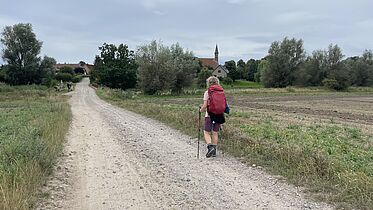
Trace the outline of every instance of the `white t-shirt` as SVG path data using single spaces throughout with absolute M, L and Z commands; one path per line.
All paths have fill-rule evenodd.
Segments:
M 208 91 L 206 90 L 204 94 L 203 100 L 206 101 L 209 99 Z M 205 117 L 209 117 L 207 110 L 207 107 L 206 110 Z

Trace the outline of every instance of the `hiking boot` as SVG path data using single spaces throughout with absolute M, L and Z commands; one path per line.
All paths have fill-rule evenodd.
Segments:
M 212 146 L 214 149 L 212 153 L 212 157 L 216 157 L 217 149 L 216 150 L 216 145 L 212 145 Z
M 208 151 L 206 155 L 207 158 L 211 157 L 214 153 L 214 151 L 216 156 L 216 150 L 213 145 L 208 145 L 207 147 Z

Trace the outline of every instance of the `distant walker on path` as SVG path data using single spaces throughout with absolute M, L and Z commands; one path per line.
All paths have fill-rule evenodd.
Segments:
M 227 105 L 226 99 L 225 97 L 223 88 L 219 84 L 219 78 L 212 76 L 207 79 L 207 86 L 208 90 L 205 91 L 203 99 L 203 104 L 199 112 L 205 112 L 204 135 L 205 140 L 207 145 L 207 150 L 206 158 L 212 157 L 216 157 L 216 147 L 218 143 L 218 133 L 222 124 L 225 122 L 224 113 L 226 109 Z

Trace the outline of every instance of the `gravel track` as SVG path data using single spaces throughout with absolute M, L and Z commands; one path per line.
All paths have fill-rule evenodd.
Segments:
M 204 159 L 205 145 L 201 143 L 201 159 L 196 159 L 197 147 L 196 140 L 177 131 L 159 122 L 122 109 L 109 104 L 99 99 L 94 90 L 88 87 L 89 79 L 85 79 L 77 85 L 70 101 L 73 115 L 73 120 L 67 139 L 64 154 L 56 168 L 55 173 L 42 190 L 43 194 L 48 192 L 49 196 L 40 202 L 35 209 L 332 209 L 328 205 L 307 200 L 303 194 L 298 188 L 288 185 L 279 177 L 272 176 L 267 174 L 259 168 L 253 168 L 227 155 L 218 154 L 217 158 Z

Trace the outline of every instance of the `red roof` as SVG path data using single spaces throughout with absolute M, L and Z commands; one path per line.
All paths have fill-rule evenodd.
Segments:
M 217 61 L 213 58 L 199 58 L 199 59 L 201 62 L 203 67 L 207 67 L 209 66 L 213 68 L 215 70 L 219 65 Z

